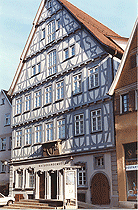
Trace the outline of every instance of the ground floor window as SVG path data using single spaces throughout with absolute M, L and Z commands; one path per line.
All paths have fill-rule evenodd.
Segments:
M 18 171 L 18 188 L 22 188 L 23 180 L 23 171 L 21 170 L 22 171 Z
M 30 171 L 32 172 L 29 172 L 29 187 L 32 188 L 34 187 L 34 171 Z
M 133 171 L 127 171 L 126 173 L 127 187 L 127 197 L 129 201 L 133 201 L 137 199 L 138 193 L 137 177 L 137 175 L 138 175 L 136 170 Z

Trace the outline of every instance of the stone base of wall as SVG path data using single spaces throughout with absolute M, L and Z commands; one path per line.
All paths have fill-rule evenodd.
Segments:
M 1 193 L 6 196 L 10 195 L 9 194 L 9 184 L 5 184 L 7 185 L 0 185 L 0 193 Z

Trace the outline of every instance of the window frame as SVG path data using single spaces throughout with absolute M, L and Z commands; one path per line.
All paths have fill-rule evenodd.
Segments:
M 75 44 L 74 44 L 70 46 L 71 53 L 71 57 L 75 56 Z M 73 51 L 72 50 L 74 47 L 74 54 L 72 53 Z
M 100 107 L 99 109 L 93 110 L 91 110 L 91 132 L 93 133 L 102 131 L 102 111 Z M 100 127 L 101 127 L 99 130 L 98 125 L 98 119 L 100 116 Z M 93 119 L 96 119 L 95 123 L 96 121 L 96 127 L 95 125 L 96 129 L 94 131 L 94 123 Z M 93 113 L 96 112 L 96 115 L 92 115 L 92 113 Z M 97 114 L 98 111 L 100 111 L 100 114 Z
M 82 73 L 78 73 L 78 74 L 73 75 L 73 95 L 76 95 L 82 93 Z M 76 81 L 75 78 L 75 77 L 77 77 Z M 74 84 L 77 83 L 77 86 Z M 80 78 L 78 77 L 81 76 Z M 80 85 L 79 83 L 80 81 Z M 79 89 L 79 90 L 78 91 L 78 89 Z M 75 90 L 76 90 L 76 91 L 75 92 Z
M 25 94 L 25 102 L 24 111 L 26 112 L 31 110 L 31 94 L 27 94 L 26 96 Z M 28 97 L 29 97 L 29 98 L 28 99 Z
M 94 160 L 94 170 L 96 170 L 96 169 L 104 169 L 105 168 L 105 155 L 104 154 L 100 154 L 100 155 L 94 155 L 93 159 L 94 158 L 93 160 Z M 100 165 L 97 164 L 98 159 L 100 159 L 100 162 L 102 161 L 103 162 L 103 164 L 100 163 Z M 102 160 L 103 159 L 103 160 Z
M 63 80 L 56 83 L 56 101 L 58 101 L 64 99 L 64 81 Z M 59 84 L 60 84 L 60 85 Z M 58 86 L 59 85 L 59 86 Z
M 34 129 L 35 129 L 35 140 L 34 144 L 38 144 L 42 143 L 42 124 L 38 125 L 36 125 Z M 36 128 L 40 127 L 39 128 L 41 129 L 36 130 Z M 37 135 L 37 133 L 38 133 L 38 134 Z M 37 136 L 38 136 L 38 137 L 37 138 Z
M 46 142 L 49 142 L 54 140 L 54 125 L 53 121 L 50 122 L 45 124 L 46 130 Z M 48 137 L 49 135 L 49 139 Z M 52 126 L 51 127 L 51 125 L 52 125 Z M 49 127 L 48 128 L 48 126 L 49 126 Z
M 1 161 L 1 173 L 6 173 L 6 164 L 5 166 L 4 161 Z M 3 169 L 4 169 L 4 170 L 3 171 Z
M 6 151 L 6 137 L 2 137 L 4 138 L 1 138 L 1 151 Z
M 22 112 L 22 98 L 20 97 L 21 98 L 17 98 L 16 101 L 16 115 L 23 113 Z
M 87 187 L 87 170 L 86 163 L 83 164 L 79 166 L 82 168 L 78 168 L 77 173 L 77 186 L 78 188 L 83 187 Z M 80 177 L 82 177 L 82 180 L 80 180 Z M 82 181 L 82 183 L 79 182 Z M 83 176 L 80 176 L 81 175 Z
M 6 113 L 8 114 L 5 114 L 5 126 L 7 126 L 11 124 L 10 121 L 11 118 L 10 113 Z M 8 123 L 6 123 L 6 122 L 8 118 Z M 7 117 L 8 116 L 10 117 Z
M 32 129 L 33 128 L 29 127 L 25 129 L 25 136 L 24 141 L 25 139 L 24 145 L 26 146 L 27 145 L 31 145 L 32 143 Z
M 47 24 L 47 42 L 48 44 L 54 41 L 55 41 L 56 35 L 56 26 L 55 19 L 51 21 Z
M 99 87 L 99 72 L 98 68 L 99 70 L 98 66 L 94 67 L 89 69 L 89 75 L 88 73 L 89 77 L 89 89 L 93 89 Z M 93 87 L 91 84 L 91 79 L 93 76 Z M 98 75 L 97 78 L 97 85 L 96 82 L 96 75 Z M 92 71 L 94 72 L 91 72 Z
M 45 39 L 46 35 L 46 33 L 45 28 L 42 28 L 41 36 L 41 40 Z
M 129 93 L 124 93 L 126 94 L 121 95 L 122 100 L 122 104 L 121 109 L 122 107 L 122 113 L 126 113 L 129 112 Z M 127 96 L 127 99 L 124 99 L 125 96 Z M 128 106 L 124 107 L 125 103 L 126 104 Z M 126 111 L 123 109 L 127 108 L 127 110 Z M 123 102 L 128 101 L 126 103 Z
M 57 63 L 56 54 L 56 50 L 52 50 L 52 51 L 48 53 L 48 70 L 47 74 L 48 72 L 47 77 L 48 77 L 56 73 L 57 71 Z
M 58 135 L 58 139 L 65 139 L 66 137 L 66 129 L 65 125 L 66 125 L 65 119 L 60 119 L 57 121 Z M 60 135 L 60 128 L 61 130 L 61 138 Z M 61 122 L 61 124 L 58 123 Z M 64 125 L 63 123 L 64 120 Z M 64 129 L 63 130 L 63 128 L 64 128 Z
M 69 48 L 65 48 L 67 49 L 64 49 L 64 58 L 65 60 L 69 59 Z M 66 54 L 66 52 L 67 52 L 67 53 Z
M 34 188 L 35 186 L 35 177 L 34 170 L 30 171 L 29 172 L 29 188 Z M 32 180 L 33 180 L 33 181 L 32 182 Z
M 36 109 L 39 108 L 41 106 L 41 90 L 37 90 L 36 92 L 34 92 L 34 109 Z M 39 93 L 39 94 L 38 93 Z M 38 95 L 37 94 L 38 94 Z
M 74 132 L 75 136 L 85 135 L 84 134 L 84 114 L 82 113 L 78 114 L 77 113 L 74 117 Z M 77 131 L 77 126 L 76 128 L 77 124 L 77 121 L 79 124 L 79 133 L 75 132 Z M 81 132 L 81 121 L 83 121 L 83 132 Z M 77 119 L 76 121 L 76 117 L 79 117 L 78 121 Z M 83 118 L 80 118 L 80 117 L 82 114 Z
M 44 95 L 45 93 L 44 100 L 44 104 L 46 105 L 47 104 L 51 104 L 52 103 L 52 85 L 50 85 L 44 88 Z M 51 90 L 49 90 L 50 89 L 51 87 Z M 47 90 L 48 88 L 48 91 Z
M 18 172 L 18 188 L 22 189 L 23 183 L 23 170 L 19 171 L 21 172 Z
M 16 130 L 16 146 L 15 147 L 17 148 L 23 146 L 21 145 L 22 139 L 22 130 L 18 130 L 17 132 Z M 17 140 L 18 140 L 18 141 L 17 142 Z

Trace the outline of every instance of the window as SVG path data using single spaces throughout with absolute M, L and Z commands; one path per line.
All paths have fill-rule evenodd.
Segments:
M 61 139 L 65 138 L 65 120 L 63 119 L 64 120 L 59 120 L 58 123 L 58 138 Z
M 93 88 L 98 86 L 99 84 L 99 80 L 98 76 L 99 78 L 98 73 L 98 68 L 92 68 L 94 69 L 90 69 L 89 72 L 89 88 Z
M 45 37 L 45 28 L 43 28 L 42 31 L 42 39 L 46 38 Z
M 122 112 L 124 113 L 129 111 L 129 94 L 124 94 L 126 95 L 122 95 Z
M 16 134 L 16 147 L 21 147 L 22 137 L 22 131 L 17 131 Z
M 55 22 L 57 22 L 57 28 L 59 31 L 60 27 L 60 19 L 59 19 Z
M 56 73 L 56 51 L 51 51 L 53 52 L 49 53 L 48 60 L 49 64 L 48 62 L 48 76 L 52 75 L 52 74 Z
M 32 76 L 34 76 L 40 73 L 41 71 L 41 63 L 38 63 L 38 64 L 32 67 Z
M 74 56 L 75 54 L 75 45 L 71 46 L 71 56 Z
M 45 103 L 47 104 L 52 102 L 52 86 L 48 86 L 50 87 L 46 87 L 45 90 Z
M 4 162 L 1 161 L 1 173 L 5 173 L 6 171 L 6 164 L 5 166 Z
M 39 92 L 35 92 L 35 99 L 34 108 L 40 107 L 41 103 L 41 91 L 37 91 Z
M 63 81 L 58 83 L 57 84 L 57 95 L 56 99 L 59 100 L 59 99 L 63 99 L 64 95 L 64 85 Z
M 5 98 L 2 98 L 1 101 L 1 105 L 4 105 L 5 103 Z
M 75 75 L 73 79 L 74 79 L 74 81 L 73 86 L 74 84 L 73 89 L 73 93 L 76 94 L 81 92 L 81 74 L 77 75 Z
M 6 150 L 6 138 L 1 138 L 1 148 L 2 150 Z
M 48 2 L 48 8 L 50 9 L 52 6 L 52 1 L 50 0 Z
M 23 172 L 22 169 L 19 173 L 18 171 L 18 188 L 22 188 L 23 180 Z
M 32 142 L 31 128 L 29 128 L 25 130 L 25 145 L 31 144 Z
M 100 168 L 104 168 L 104 164 L 105 166 L 104 161 L 104 156 L 103 155 L 101 156 L 95 156 L 94 159 L 95 163 L 94 164 L 94 169 Z
M 20 114 L 21 113 L 22 99 L 20 98 L 16 100 L 16 114 Z
M 55 40 L 55 20 L 51 22 L 48 24 L 48 43 L 49 43 Z
M 78 186 L 85 186 L 86 184 L 86 166 L 82 166 L 82 167 L 78 169 Z
M 68 48 L 64 50 L 65 55 L 65 59 L 68 59 L 69 57 L 69 52 Z
M 80 135 L 84 133 L 84 118 L 83 114 L 79 114 L 81 115 L 76 115 L 75 118 L 75 135 Z
M 34 171 L 33 169 L 30 173 L 29 171 L 29 187 L 32 188 L 34 187 Z
M 46 124 L 46 137 L 47 141 L 49 141 L 53 140 L 53 123 L 48 123 L 50 124 Z
M 100 109 L 98 110 L 92 111 L 91 113 L 92 127 L 92 132 L 101 131 L 102 129 L 101 114 L 101 110 Z
M 31 107 L 31 97 L 32 96 L 28 95 L 26 96 L 25 97 L 25 111 L 29 111 Z
M 5 125 L 10 125 L 10 114 L 5 114 Z
M 35 129 L 35 143 L 41 143 L 42 139 L 42 125 L 38 125 L 40 126 L 36 126 Z

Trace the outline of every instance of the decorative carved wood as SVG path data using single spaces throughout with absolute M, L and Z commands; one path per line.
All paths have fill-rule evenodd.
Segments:
M 58 141 L 44 143 L 42 146 L 43 150 L 43 156 L 46 157 L 57 155 L 60 155 L 61 153 L 61 141 L 60 140 L 56 140 Z

